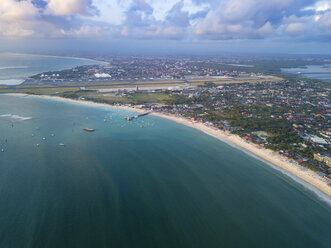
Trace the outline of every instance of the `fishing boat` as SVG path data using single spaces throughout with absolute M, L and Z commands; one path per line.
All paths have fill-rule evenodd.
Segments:
M 89 128 L 85 128 L 82 130 L 89 132 L 94 132 L 95 130 L 96 129 Z

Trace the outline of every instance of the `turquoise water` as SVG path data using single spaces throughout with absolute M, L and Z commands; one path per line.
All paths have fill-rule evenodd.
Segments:
M 24 81 L 27 77 L 43 72 L 52 71 L 56 71 L 79 66 L 86 65 L 101 64 L 102 62 L 85 59 L 65 57 L 46 56 L 40 55 L 21 54 L 5 53 L 0 53 L 0 85 L 5 84 L 10 85 L 19 84 Z
M 264 163 L 219 141 L 196 130 L 157 117 L 147 116 L 131 122 L 125 121 L 126 112 L 35 98 L 0 95 L 0 148 L 5 149 L 0 154 L 0 247 L 147 247 L 330 247 L 331 213 L 330 205 L 305 187 Z M 82 131 L 86 127 L 95 128 L 96 132 L 90 133 Z

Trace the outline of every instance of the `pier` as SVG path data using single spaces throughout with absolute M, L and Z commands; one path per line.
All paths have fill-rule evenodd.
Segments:
M 129 121 L 130 121 L 136 118 L 137 118 L 148 115 L 149 114 L 151 113 L 149 112 L 148 112 L 138 115 L 130 117 L 129 118 L 128 116 L 124 118 Z

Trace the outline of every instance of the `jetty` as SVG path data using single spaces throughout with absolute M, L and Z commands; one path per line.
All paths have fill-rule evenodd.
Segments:
M 149 114 L 151 113 L 149 112 L 148 112 L 138 115 L 130 117 L 128 116 L 124 118 L 128 121 L 134 120 L 133 119 L 148 115 Z

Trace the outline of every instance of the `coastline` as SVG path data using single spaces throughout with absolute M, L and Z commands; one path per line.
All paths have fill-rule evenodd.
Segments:
M 102 61 L 88 58 L 80 57 L 64 56 L 52 55 L 38 54 L 22 53 L 14 53 L 8 52 L 6 53 L 2 53 L 5 54 L 22 55 L 36 56 L 40 57 L 44 57 L 61 58 L 67 59 L 82 60 L 94 62 L 97 62 L 107 64 L 109 63 Z
M 264 161 L 273 165 L 285 171 L 307 183 L 331 198 L 331 186 L 328 185 L 328 181 L 309 169 L 305 168 L 298 164 L 293 160 L 287 158 L 271 150 L 259 146 L 253 143 L 246 141 L 238 136 L 206 125 L 202 123 L 189 120 L 183 117 L 157 112 L 151 112 L 150 115 L 167 119 L 192 128 L 199 130 L 224 142 L 232 145 L 259 158 Z M 98 103 L 87 101 L 69 99 L 55 96 L 38 95 L 18 94 L 6 94 L 8 95 L 25 96 L 49 99 L 51 99 L 64 102 L 80 104 L 91 106 L 109 108 L 141 113 L 147 112 L 146 110 L 137 108 L 118 105 L 113 105 Z

